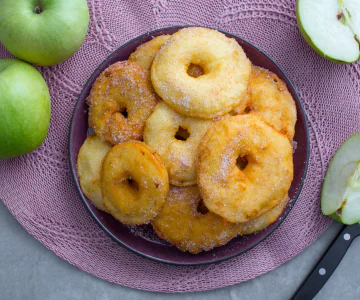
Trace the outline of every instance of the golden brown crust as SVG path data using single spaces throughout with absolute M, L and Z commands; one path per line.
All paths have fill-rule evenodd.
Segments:
M 293 139 L 295 131 L 295 127 L 297 116 L 295 103 L 284 82 L 279 79 L 277 75 L 270 71 L 256 66 L 252 66 L 247 96 L 247 105 L 240 105 L 233 110 L 235 114 L 250 114 L 255 115 L 281 133 L 287 136 L 290 141 Z
M 102 72 L 96 80 L 87 101 L 89 108 L 89 124 L 103 141 L 114 144 L 130 140 L 142 140 L 143 129 L 146 121 L 159 100 L 151 85 L 148 71 L 139 66 L 135 63 L 126 61 L 122 61 L 112 65 Z
M 277 220 L 286 206 L 288 199 L 287 194 L 293 175 L 291 142 L 294 135 L 296 116 L 295 104 L 285 85 L 274 73 L 250 64 L 242 49 L 235 41 L 212 29 L 192 27 L 180 30 L 172 36 L 166 35 L 159 36 L 139 46 L 130 56 L 128 61 L 118 62 L 107 68 L 96 80 L 87 101 L 89 105 L 89 123 L 101 140 L 94 134 L 87 139 L 79 151 L 78 170 L 81 188 L 86 196 L 99 208 L 110 213 L 123 224 L 138 225 L 150 222 L 158 236 L 172 243 L 182 251 L 188 251 L 193 254 L 210 250 L 225 244 L 238 235 L 248 235 L 262 230 Z M 209 36 L 218 46 L 209 47 Z M 152 84 L 164 101 L 156 94 Z M 112 148 L 102 140 L 116 146 Z M 137 141 L 143 139 L 148 145 Z
M 130 56 L 128 60 L 136 63 L 142 67 L 147 70 L 149 70 L 154 57 L 156 53 L 161 47 L 171 36 L 172 35 L 162 35 L 157 37 L 156 37 L 149 41 L 140 45 Z
M 169 188 L 168 175 L 166 170 L 159 157 L 150 147 L 143 143 L 138 141 L 130 141 L 114 146 L 107 154 L 104 159 L 102 171 L 102 192 L 104 204 L 112 215 L 121 222 L 125 224 L 134 225 L 145 224 L 155 217 L 161 208 L 165 200 Z
M 174 245 L 182 251 L 187 251 L 192 254 L 196 254 L 202 251 L 207 251 L 226 244 L 232 239 L 238 235 L 248 235 L 262 230 L 277 220 L 283 211 L 288 201 L 288 196 L 284 197 L 277 206 L 261 216 L 248 222 L 235 224 L 228 222 L 218 215 L 211 212 L 207 211 L 203 204 L 201 195 L 197 186 L 185 187 L 178 187 L 170 186 L 166 200 L 160 212 L 155 219 L 150 222 L 158 236 Z
M 77 167 L 79 178 L 80 185 L 82 190 L 85 195 L 98 209 L 108 212 L 103 202 L 101 191 L 101 169 L 103 160 L 106 154 L 112 147 L 106 143 L 102 142 L 95 134 L 91 134 L 93 135 L 88 136 L 81 147 L 78 154 L 77 163 Z
M 251 69 L 251 65 L 240 45 L 234 40 L 217 31 L 206 28 L 192 27 L 179 30 L 166 42 L 156 54 L 151 67 L 151 79 L 154 87 L 159 96 L 173 109 L 179 113 L 195 118 L 212 119 L 224 115 L 240 104 L 247 88 Z M 187 72 L 191 63 L 199 66 L 205 71 L 203 75 L 196 78 L 191 76 Z
M 241 236 L 245 235 L 249 235 L 260 231 L 264 229 L 277 220 L 281 215 L 287 204 L 289 199 L 288 195 L 286 195 L 280 202 L 279 204 L 270 210 L 259 217 L 244 223 L 238 223 L 236 227 L 237 233 Z
M 250 112 L 251 99 L 252 95 L 251 85 L 250 82 L 249 82 L 246 93 L 243 99 L 240 104 L 231 111 L 228 114 L 232 116 L 242 114 L 246 114 Z M 251 79 L 251 76 L 250 77 Z
M 227 118 L 215 123 L 208 131 L 201 141 L 198 149 L 197 182 L 205 204 L 210 211 L 218 214 L 230 222 L 238 223 L 245 222 L 260 216 L 276 206 L 286 195 L 293 179 L 292 149 L 289 140 L 283 135 L 279 133 L 255 116 L 249 115 L 241 115 Z M 241 170 L 236 165 L 238 157 L 246 157 L 248 163 L 245 169 Z
M 197 156 L 197 148 L 201 139 L 213 122 L 212 120 L 205 120 L 188 117 L 179 114 L 172 110 L 168 105 L 161 101 L 156 107 L 146 123 L 144 131 L 144 141 L 159 154 L 169 174 L 170 184 L 178 186 L 187 186 L 196 184 L 196 170 L 195 163 Z M 184 130 L 177 134 L 179 128 Z M 186 132 L 190 136 L 185 136 Z
M 209 211 L 204 215 L 196 210 L 201 201 L 201 196 L 196 186 L 190 187 L 171 187 L 166 200 L 160 212 L 157 216 L 151 223 L 155 231 L 159 237 L 168 241 L 176 246 L 182 251 L 188 251 L 194 255 L 202 251 L 207 251 L 225 244 L 237 235 L 234 225 L 227 222 L 217 215 Z
M 168 39 L 170 39 L 171 35 L 162 35 L 156 37 L 149 41 L 137 47 L 137 49 L 130 55 L 128 60 L 136 63 L 145 69 L 150 70 L 152 62 L 157 52 Z M 191 63 L 188 68 L 187 72 L 189 76 L 196 78 L 204 74 L 203 69 L 199 66 Z

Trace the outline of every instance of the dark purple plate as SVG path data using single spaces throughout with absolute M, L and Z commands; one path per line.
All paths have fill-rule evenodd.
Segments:
M 102 71 L 115 62 L 128 59 L 129 55 L 140 45 L 156 36 L 164 34 L 172 34 L 183 27 L 171 27 L 150 32 L 136 38 L 123 45 L 108 57 L 94 72 L 85 85 L 80 95 L 73 113 L 69 137 L 69 144 L 70 166 L 75 183 L 81 199 L 91 215 L 102 229 L 121 245 L 137 254 L 156 261 L 179 265 L 202 265 L 222 261 L 244 253 L 266 239 L 282 222 L 288 214 L 300 193 L 306 174 L 309 156 L 309 136 L 306 118 L 303 107 L 293 86 L 289 79 L 276 63 L 262 51 L 250 43 L 232 34 L 221 31 L 227 36 L 236 40 L 242 47 L 253 64 L 268 69 L 278 75 L 286 84 L 296 103 L 297 113 L 296 133 L 294 139 L 297 145 L 294 155 L 294 179 L 288 194 L 291 200 L 278 220 L 264 230 L 255 234 L 244 237 L 237 237 L 227 244 L 221 247 L 195 255 L 182 252 L 175 247 L 158 238 L 149 225 L 133 227 L 126 226 L 117 221 L 110 215 L 99 210 L 85 197 L 80 188 L 76 167 L 77 154 L 88 134 L 88 107 L 86 103 L 86 99 L 90 92 L 93 83 Z

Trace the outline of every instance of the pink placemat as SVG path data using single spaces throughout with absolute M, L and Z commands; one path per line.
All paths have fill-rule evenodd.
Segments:
M 40 69 L 49 86 L 52 99 L 52 115 L 50 131 L 45 142 L 37 151 L 25 156 L 0 162 L 0 197 L 11 212 L 30 234 L 63 259 L 83 270 L 108 281 L 138 289 L 167 292 L 181 292 L 207 290 L 226 286 L 248 280 L 273 269 L 293 257 L 318 238 L 330 223 L 329 219 L 321 215 L 319 208 L 319 197 L 321 184 L 328 162 L 341 142 L 353 133 L 360 130 L 360 64 L 338 65 L 321 58 L 302 39 L 296 24 L 295 1 L 281 0 L 225 0 L 221 1 L 179 0 L 94 0 L 88 1 L 91 17 L 89 32 L 83 45 L 76 55 L 61 65 Z M 219 264 L 197 267 L 179 267 L 153 262 L 132 254 L 115 243 L 97 226 L 83 206 L 78 196 L 70 174 L 68 156 L 68 132 L 73 108 L 84 83 L 99 64 L 115 49 L 130 39 L 153 29 L 186 24 L 193 24 L 209 26 L 225 30 L 245 38 L 267 52 L 284 70 L 293 82 L 305 107 L 309 122 L 311 141 L 311 155 L 308 175 L 301 195 L 285 222 L 264 242 L 240 257 Z M 0 45 L 0 58 L 10 57 L 6 50 Z

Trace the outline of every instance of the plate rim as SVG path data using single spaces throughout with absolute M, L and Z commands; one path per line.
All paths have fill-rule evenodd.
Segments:
M 88 212 L 100 228 L 118 244 L 131 252 L 139 256 L 149 260 L 175 266 L 200 266 L 224 262 L 242 255 L 257 246 L 271 236 L 272 233 L 282 224 L 289 214 L 299 197 L 306 179 L 309 164 L 310 152 L 310 136 L 308 120 L 304 106 L 301 101 L 298 93 L 290 79 L 280 66 L 266 53 L 254 44 L 239 36 L 224 30 L 217 29 L 212 27 L 197 25 L 177 25 L 149 31 L 134 38 L 121 45 L 103 60 L 93 72 L 83 86 L 81 91 L 78 97 L 72 114 L 68 137 L 68 148 L 70 171 L 79 196 Z M 201 27 L 211 29 L 236 38 L 248 44 L 264 55 L 277 67 L 293 90 L 297 99 L 296 102 L 299 106 L 304 120 L 306 139 L 306 159 L 304 165 L 304 169 L 301 181 L 296 193 L 291 202 L 287 205 L 288 209 L 276 226 L 271 230 L 261 239 L 249 247 L 234 254 L 213 261 L 209 261 L 194 263 L 183 263 L 170 261 L 149 255 L 134 249 L 124 243 L 115 236 L 104 226 L 96 215 L 92 211 L 84 195 L 81 191 L 80 185 L 77 179 L 77 174 L 73 167 L 74 163 L 72 156 L 72 143 L 75 115 L 79 108 L 82 102 L 80 101 L 83 97 L 85 90 L 89 83 L 95 79 L 97 71 L 107 64 L 107 62 L 123 48 L 141 38 L 166 30 L 187 28 L 189 27 Z

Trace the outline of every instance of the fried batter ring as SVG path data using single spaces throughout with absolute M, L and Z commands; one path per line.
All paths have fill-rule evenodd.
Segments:
M 196 184 L 196 170 L 195 163 L 197 156 L 197 149 L 201 139 L 205 134 L 213 122 L 212 120 L 205 120 L 188 117 L 179 114 L 174 111 L 165 103 L 161 101 L 156 107 L 146 123 L 144 131 L 144 141 L 153 149 L 158 153 L 168 171 L 170 184 L 178 186 L 186 186 Z M 188 138 L 185 133 L 189 134 Z
M 237 235 L 234 224 L 228 223 L 221 217 L 211 212 L 201 213 L 197 209 L 201 201 L 201 196 L 196 185 L 189 187 L 171 187 L 166 200 L 160 212 L 157 216 L 151 223 L 155 231 L 159 237 L 172 243 L 182 251 L 188 251 L 194 255 L 202 251 L 207 251 L 225 244 Z
M 166 42 L 156 54 L 151 67 L 151 79 L 154 87 L 159 96 L 173 109 L 177 112 L 192 117 L 210 119 L 224 115 L 240 104 L 246 91 L 251 69 L 251 65 L 240 45 L 233 39 L 227 38 L 224 34 L 207 28 L 195 27 L 180 29 Z M 197 77 L 191 77 L 187 72 L 191 63 L 199 66 L 204 70 L 204 75 Z
M 160 210 L 165 200 L 169 188 L 168 175 L 166 170 L 160 159 L 154 151 L 144 143 L 137 141 L 130 141 L 114 146 L 107 154 L 104 159 L 102 171 L 102 193 L 105 206 L 114 217 L 124 224 L 134 225 L 145 224 L 155 217 Z
M 198 150 L 197 181 L 205 204 L 210 211 L 218 214 L 230 222 L 238 223 L 245 222 L 260 216 L 276 206 L 286 195 L 290 187 L 293 177 L 293 171 L 292 150 L 290 142 L 286 137 L 278 132 L 255 116 L 249 115 L 239 115 L 230 117 L 215 123 L 208 131 L 201 141 Z M 237 165 L 238 159 L 247 161 L 246 167 L 241 170 Z
M 237 233 L 241 236 L 245 235 L 249 235 L 260 231 L 264 229 L 276 221 L 281 215 L 289 200 L 288 195 L 286 195 L 280 202 L 279 204 L 270 210 L 259 217 L 244 223 L 240 223 L 236 224 L 236 229 Z
M 130 140 L 141 140 L 145 122 L 160 99 L 154 92 L 149 77 L 149 72 L 135 63 L 126 61 L 121 61 L 112 65 L 102 72 L 93 85 L 91 92 L 87 100 L 89 107 L 89 124 L 103 141 L 114 144 Z
M 265 69 L 256 66 L 252 66 L 247 97 L 243 103 L 248 103 L 245 105 L 243 104 L 234 109 L 235 114 L 242 114 L 247 113 L 255 115 L 278 131 L 285 135 L 292 141 L 295 131 L 295 125 L 297 118 L 296 108 L 295 103 L 284 82 L 279 79 L 277 75 Z
M 283 198 L 278 205 L 261 216 L 248 222 L 235 224 L 228 222 L 218 215 L 207 210 L 202 201 L 202 198 L 197 186 L 185 187 L 178 187 L 170 186 L 166 200 L 160 212 L 151 223 L 155 231 L 159 237 L 173 244 L 182 251 L 187 251 L 193 254 L 196 254 L 202 251 L 208 251 L 216 247 L 224 245 L 238 235 L 248 235 L 262 230 L 277 220 L 283 211 L 288 201 L 288 197 Z
M 128 60 L 136 63 L 142 67 L 147 70 L 149 70 L 154 57 L 156 53 L 161 47 L 171 36 L 172 35 L 160 35 L 147 42 L 142 44 L 130 55 Z
M 162 35 L 157 37 L 156 37 L 149 41 L 139 46 L 130 56 L 128 60 L 136 63 L 145 69 L 150 70 L 151 65 L 154 58 L 157 52 L 161 47 L 172 35 Z M 194 64 L 190 64 L 187 71 L 188 75 L 196 78 L 204 74 L 203 69 L 199 66 Z
M 77 163 L 77 167 L 79 178 L 80 185 L 83 192 L 88 199 L 99 209 L 103 211 L 108 212 L 107 208 L 104 205 L 101 192 L 101 170 L 103 159 L 108 151 L 111 149 L 110 145 L 101 141 L 95 134 L 91 134 L 93 135 L 88 136 L 81 147 L 78 154 Z

